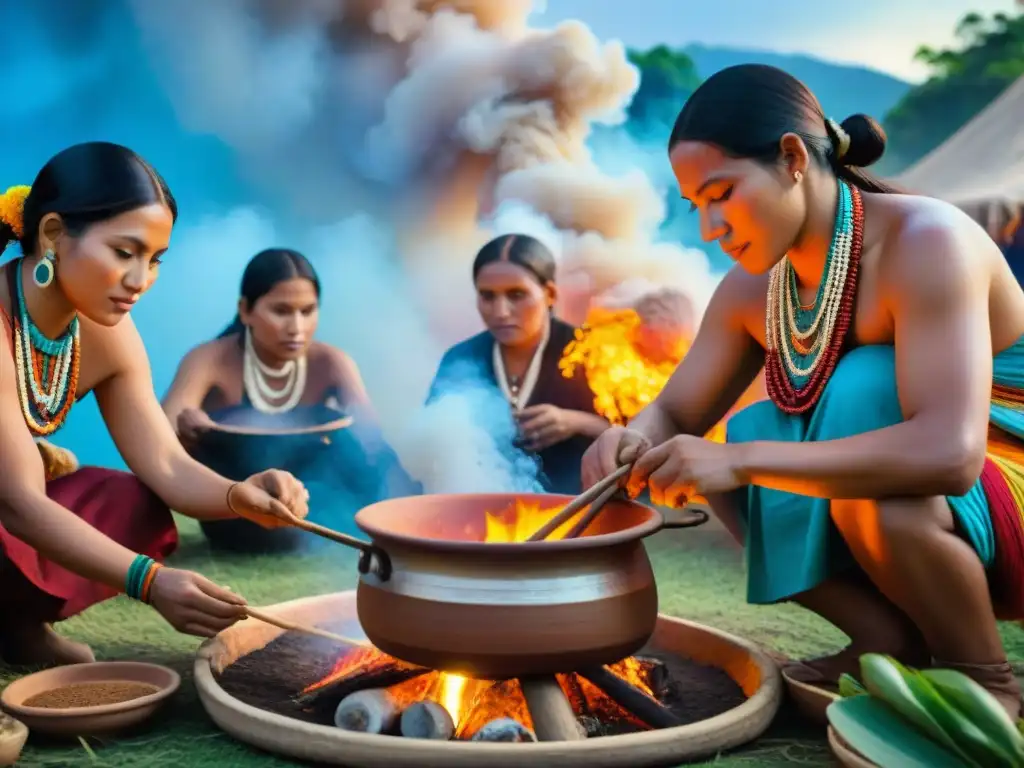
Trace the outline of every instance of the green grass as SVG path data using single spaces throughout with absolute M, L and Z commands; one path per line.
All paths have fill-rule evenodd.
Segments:
M 192 685 L 191 667 L 198 640 L 175 633 L 152 609 L 119 597 L 59 626 L 62 632 L 92 645 L 100 659 L 133 659 L 167 664 L 183 674 L 183 688 L 154 724 L 143 733 L 110 741 L 65 745 L 29 744 L 19 765 L 28 768 L 101 768 L 266 768 L 296 764 L 247 747 L 218 730 L 204 712 Z M 719 527 L 710 524 L 698 530 L 661 533 L 648 542 L 657 575 L 662 611 L 703 622 L 789 654 L 804 656 L 840 648 L 845 637 L 821 620 L 796 606 L 758 607 L 745 604 L 740 553 Z M 242 593 L 253 605 L 270 604 L 309 595 L 352 588 L 356 577 L 353 559 L 343 547 L 331 547 L 312 555 L 243 557 L 211 555 L 195 523 L 181 518 L 182 546 L 172 563 L 195 570 Z M 833 766 L 822 731 L 784 715 L 756 744 L 708 763 L 721 768 L 765 768 L 782 765 Z M 1024 631 L 1007 625 L 1003 636 L 1013 660 L 1024 660 Z M 6 683 L 16 675 L 0 666 L 0 683 Z

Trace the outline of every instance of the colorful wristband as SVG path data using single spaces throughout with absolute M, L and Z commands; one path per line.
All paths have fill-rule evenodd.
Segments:
M 149 591 L 156 571 L 162 566 L 148 556 L 140 554 L 136 556 L 129 568 L 126 578 L 125 593 L 129 598 L 148 603 Z

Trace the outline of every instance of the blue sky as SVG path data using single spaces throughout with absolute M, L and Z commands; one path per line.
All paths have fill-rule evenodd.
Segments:
M 911 60 L 914 52 L 921 43 L 937 47 L 950 44 L 957 21 L 967 12 L 1016 12 L 1017 0 L 860 0 L 830 3 L 825 0 L 717 0 L 705 3 L 691 0 L 545 0 L 545 9 L 534 14 L 535 26 L 545 26 L 567 19 L 579 19 L 587 23 L 601 39 L 620 39 L 629 46 L 646 47 L 661 43 L 680 46 L 694 41 L 714 45 L 806 53 L 830 60 L 863 64 L 916 82 L 924 77 L 925 69 Z

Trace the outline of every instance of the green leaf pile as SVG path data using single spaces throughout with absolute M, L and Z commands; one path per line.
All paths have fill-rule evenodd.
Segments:
M 993 696 L 972 679 L 957 671 L 942 669 L 916 670 L 904 666 L 891 657 L 867 653 L 860 660 L 862 684 L 846 674 L 840 680 L 841 698 L 827 708 L 829 723 L 856 752 L 883 768 L 1019 768 L 1024 765 L 1024 733 Z

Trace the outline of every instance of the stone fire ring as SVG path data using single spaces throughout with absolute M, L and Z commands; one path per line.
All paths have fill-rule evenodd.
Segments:
M 261 648 L 284 632 L 279 628 L 252 620 L 238 623 L 200 646 L 194 668 L 195 683 L 204 708 L 219 727 L 239 740 L 272 753 L 324 764 L 365 768 L 421 768 L 429 764 L 451 768 L 521 768 L 524 764 L 536 768 L 610 768 L 614 767 L 653 768 L 715 754 L 753 741 L 766 730 L 781 705 L 784 690 L 778 667 L 770 657 L 750 642 L 696 622 L 660 615 L 652 641 L 660 649 L 722 668 L 738 683 L 748 697 L 742 705 L 712 718 L 684 726 L 570 742 L 494 743 L 425 740 L 347 732 L 334 727 L 311 724 L 256 708 L 229 695 L 219 684 L 216 675 L 239 658 Z M 269 612 L 298 623 L 316 624 L 348 617 L 357 628 L 355 590 L 295 600 L 266 607 Z

